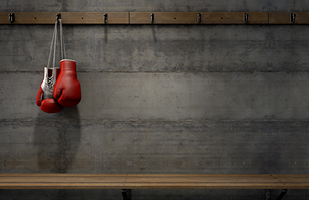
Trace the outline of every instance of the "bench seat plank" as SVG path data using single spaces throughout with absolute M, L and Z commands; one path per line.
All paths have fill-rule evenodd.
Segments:
M 216 175 L 194 174 L 0 174 L 0 189 L 309 189 L 309 175 L 277 175 L 267 174 L 245 175 Z

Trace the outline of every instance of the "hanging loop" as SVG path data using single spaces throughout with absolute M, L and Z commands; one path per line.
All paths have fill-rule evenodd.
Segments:
M 150 15 L 150 20 L 153 25 L 154 19 L 154 14 L 152 12 Z
M 54 31 L 53 34 L 51 43 L 49 56 L 47 65 L 47 69 L 50 69 L 49 64 L 50 66 L 50 61 L 53 53 L 53 66 L 52 68 L 56 67 L 55 66 L 55 55 L 56 49 L 57 35 L 57 31 L 58 19 L 55 23 Z
M 58 20 L 56 20 L 53 34 L 51 43 L 49 56 L 47 66 L 48 70 L 49 68 L 51 59 L 54 61 L 52 61 L 53 63 L 52 68 L 55 68 L 56 53 L 57 41 L 58 30 L 57 29 L 59 23 L 60 30 L 59 28 L 60 34 L 60 58 L 61 60 L 66 58 L 66 54 L 64 41 L 62 25 L 62 21 L 60 17 Z
M 65 59 L 66 57 L 65 47 L 64 40 L 62 25 L 62 21 L 63 20 L 59 19 L 60 31 L 60 40 L 61 48 L 60 53 L 61 59 Z
M 295 13 L 291 13 L 290 16 L 290 21 L 291 23 L 295 23 L 296 15 Z
M 104 16 L 104 22 L 106 25 L 107 21 L 107 13 L 106 13 L 102 16 Z
M 197 13 L 197 22 L 200 23 L 201 23 L 201 14 L 199 13 Z
M 9 16 L 9 20 L 11 24 L 12 23 L 15 21 L 15 14 L 13 13 L 11 13 L 7 16 Z
M 244 23 L 248 23 L 248 14 L 246 13 L 244 13 L 244 18 L 243 19 Z

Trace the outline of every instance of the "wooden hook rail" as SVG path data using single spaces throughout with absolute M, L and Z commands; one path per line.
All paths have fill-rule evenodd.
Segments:
M 61 13 L 62 24 L 142 24 L 309 24 L 309 12 L 231 12 L 0 12 L 0 24 L 54 24 L 56 19 L 56 14 Z

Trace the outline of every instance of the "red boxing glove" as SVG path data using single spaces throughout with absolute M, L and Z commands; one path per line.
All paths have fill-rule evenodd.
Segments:
M 40 106 L 42 111 L 49 113 L 55 113 L 59 112 L 63 109 L 61 105 L 59 105 L 55 99 L 53 97 L 53 91 L 56 80 L 59 73 L 59 68 L 57 69 L 48 69 L 44 66 L 44 77 L 36 98 L 36 102 L 37 106 Z
M 54 88 L 53 95 L 60 105 L 64 107 L 71 107 L 76 105 L 80 102 L 81 98 L 81 89 L 80 84 L 77 78 L 76 69 L 76 62 L 72 60 L 68 59 L 64 59 L 60 61 L 60 73 Z

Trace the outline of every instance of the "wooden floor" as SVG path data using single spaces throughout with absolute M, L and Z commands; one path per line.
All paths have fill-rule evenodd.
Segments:
M 182 174 L 0 174 L 0 189 L 309 189 L 309 175 L 277 175 L 273 174 L 255 175 L 204 175 L 198 174 L 194 175 L 188 174 L 180 175 Z

